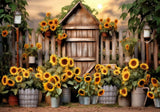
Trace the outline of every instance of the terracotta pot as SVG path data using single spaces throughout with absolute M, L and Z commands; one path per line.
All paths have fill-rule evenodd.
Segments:
M 18 100 L 17 96 L 13 95 L 10 95 L 8 101 L 9 105 L 12 106 L 17 106 L 18 104 Z
M 101 35 L 103 37 L 107 37 L 108 36 L 106 32 L 102 32 Z
M 51 30 L 50 32 L 49 30 L 45 32 L 45 36 L 48 37 L 52 36 L 51 35 Z
M 57 39 L 58 46 L 59 45 L 63 44 L 62 43 L 62 40 Z
M 51 97 L 50 96 L 46 96 L 45 94 L 45 102 L 50 105 L 51 105 Z

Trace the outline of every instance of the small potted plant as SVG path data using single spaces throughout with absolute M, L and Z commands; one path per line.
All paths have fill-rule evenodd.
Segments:
M 156 108 L 157 106 L 159 109 L 160 105 L 160 81 L 155 78 L 151 78 L 151 82 L 149 86 L 149 90 L 150 89 L 147 93 L 147 95 L 149 98 L 154 100 L 154 104 Z
M 24 51 L 23 55 L 25 54 L 27 54 L 23 57 L 28 56 L 29 60 L 30 65 L 31 64 L 34 64 L 35 62 L 36 57 L 38 53 L 38 50 L 42 49 L 42 47 L 41 43 L 36 43 L 36 46 L 33 46 L 33 44 L 29 45 L 30 44 L 25 44 L 24 47 Z
M 100 32 L 102 36 L 102 37 L 106 37 L 112 35 L 112 31 L 116 31 L 117 29 L 117 25 L 118 21 L 116 18 L 114 21 L 110 21 L 112 20 L 108 17 L 107 19 L 100 19 L 99 22 L 100 20 L 100 25 L 99 26 Z
M 9 32 L 10 32 L 12 28 L 11 25 L 7 24 L 9 25 L 1 26 L 0 27 L 0 33 L 2 37 L 6 38 L 9 34 Z

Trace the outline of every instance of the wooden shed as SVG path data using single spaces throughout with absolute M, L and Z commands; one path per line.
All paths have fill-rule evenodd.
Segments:
M 68 37 L 67 38 L 64 46 L 62 49 L 63 56 L 67 56 L 73 58 L 75 62 L 75 66 L 77 66 L 81 68 L 82 74 L 86 73 L 87 71 L 88 70 L 94 66 L 95 66 L 95 64 L 99 63 L 99 22 L 94 15 L 91 14 L 84 5 L 80 2 L 78 2 L 68 13 L 62 20 L 61 23 L 63 27 L 63 30 L 67 33 Z

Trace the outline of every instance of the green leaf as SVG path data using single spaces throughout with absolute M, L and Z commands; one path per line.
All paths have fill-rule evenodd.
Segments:
M 67 84 L 64 83 L 63 85 L 62 83 L 62 87 L 67 88 L 68 88 Z
M 59 66 L 57 69 L 57 72 L 60 73 L 63 71 L 63 67 Z
M 57 88 L 56 90 L 59 96 L 60 94 L 61 96 L 62 90 L 61 88 Z
M 11 89 L 11 91 L 15 94 L 13 95 L 17 95 L 18 91 L 17 87 L 16 89 Z
M 74 84 L 73 82 L 69 80 L 67 83 L 67 84 L 71 85 L 75 85 Z
M 4 9 L 0 9 L 0 13 L 3 13 L 4 11 Z
M 137 85 L 137 81 L 133 81 L 132 85 L 133 83 L 133 87 L 136 87 Z
M 6 91 L 2 91 L 1 94 L 5 94 L 9 93 L 9 90 L 4 90 Z
M 9 8 L 10 7 L 12 12 L 14 12 L 15 11 L 17 7 L 16 4 L 12 3 L 13 4 L 9 4 Z
M 51 94 L 51 92 L 47 92 L 46 96 L 50 96 Z
M 120 18 L 122 18 L 124 20 L 127 16 L 127 12 L 126 14 L 125 12 L 121 14 Z
M 73 89 L 78 89 L 79 87 L 79 85 L 77 85 L 73 87 L 75 88 Z

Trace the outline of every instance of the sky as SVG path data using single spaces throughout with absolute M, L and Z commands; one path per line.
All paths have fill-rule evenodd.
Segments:
M 41 20 L 43 20 L 44 16 L 46 12 L 50 12 L 53 16 L 55 16 L 61 12 L 61 8 L 64 6 L 71 4 L 71 2 L 74 0 L 27 0 L 28 4 L 27 8 L 26 6 L 27 12 L 29 13 L 30 23 L 29 21 L 30 27 L 36 28 Z M 118 8 L 122 5 L 121 4 L 128 2 L 133 0 L 85 0 L 85 4 L 89 5 L 91 8 L 95 8 L 98 12 L 97 18 L 101 18 L 105 19 L 105 18 L 109 17 L 114 20 L 115 19 L 119 19 L 119 26 L 126 26 L 126 21 L 124 21 L 120 20 L 121 9 Z

